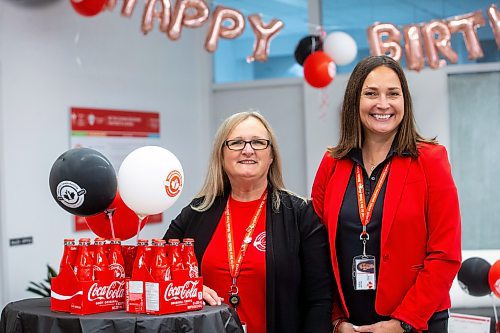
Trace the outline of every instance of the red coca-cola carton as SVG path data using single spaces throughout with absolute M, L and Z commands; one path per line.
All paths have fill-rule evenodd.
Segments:
M 115 279 L 112 271 L 108 270 L 100 272 L 100 280 L 79 281 L 73 270 L 72 271 L 68 265 L 61 270 L 58 276 L 52 279 L 51 286 L 51 310 L 56 311 L 69 312 L 77 314 L 88 314 L 113 311 L 124 309 L 125 282 L 123 279 Z
M 203 280 L 201 277 L 192 279 L 186 277 L 186 273 L 183 278 L 165 281 L 154 281 L 149 271 L 143 267 L 133 270 L 131 279 L 126 279 L 125 311 L 133 313 L 164 314 L 182 312 L 202 309 L 204 305 L 203 296 Z
M 204 304 L 203 299 L 203 280 L 201 277 L 193 278 L 189 278 L 189 269 L 183 268 L 182 259 L 178 250 L 179 241 L 176 239 L 169 249 L 170 264 L 176 268 L 172 273 L 173 280 L 165 280 L 163 274 L 159 275 L 155 279 L 146 265 L 137 265 L 141 261 L 136 259 L 131 278 L 126 280 L 126 288 L 125 307 L 127 312 L 138 313 L 159 314 L 157 315 L 197 310 L 202 309 Z M 138 250 L 138 256 L 141 251 Z
M 204 305 L 203 296 L 203 278 L 190 278 L 188 279 L 182 279 L 158 282 L 145 282 L 145 305 L 146 313 L 160 315 L 164 314 L 198 310 L 202 309 Z
M 122 279 L 114 279 L 114 275 L 112 271 L 107 271 L 107 278 L 103 278 L 99 280 L 93 281 L 80 282 L 82 287 L 82 295 L 77 295 L 71 305 L 71 313 L 80 314 L 88 314 L 113 311 L 122 310 L 124 309 L 125 292 L 125 281 Z M 101 272 L 103 277 L 105 273 Z
M 104 240 L 97 240 L 97 250 L 94 257 L 98 260 L 92 260 L 89 248 L 90 239 L 86 238 L 82 238 L 79 245 L 74 267 L 68 264 L 63 264 L 58 276 L 52 279 L 51 284 L 51 310 L 56 311 L 69 312 L 79 314 L 87 314 L 105 312 L 124 309 L 124 305 L 125 283 L 124 279 L 119 279 L 115 278 L 114 272 L 109 269 L 106 256 L 102 247 Z

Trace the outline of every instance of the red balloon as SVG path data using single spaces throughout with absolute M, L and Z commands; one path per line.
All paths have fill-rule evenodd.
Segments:
M 70 0 L 70 2 L 73 7 L 78 14 L 85 16 L 94 16 L 100 13 L 104 8 L 106 4 L 107 0 Z
M 488 275 L 488 279 L 491 290 L 497 297 L 500 297 L 500 260 L 497 260 L 491 267 Z
M 304 63 L 304 77 L 307 82 L 312 86 L 316 88 L 322 88 L 326 86 L 332 82 L 336 73 L 336 66 L 333 60 L 329 55 L 322 51 L 318 51 L 313 53 L 307 57 Z
M 120 195 L 117 191 L 116 197 L 106 211 L 93 216 L 84 217 L 90 229 L 98 236 L 108 239 L 112 238 L 111 226 L 109 216 L 111 213 L 116 238 L 120 238 L 122 240 L 127 240 L 137 235 L 139 220 L 137 214 L 125 205 Z M 142 220 L 140 229 L 142 230 L 148 219 L 148 216 Z

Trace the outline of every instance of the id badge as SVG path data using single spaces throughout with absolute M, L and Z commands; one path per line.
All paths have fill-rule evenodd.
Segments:
M 375 257 L 370 255 L 361 255 L 353 258 L 352 272 L 353 280 L 353 285 L 355 290 L 376 290 L 376 264 Z

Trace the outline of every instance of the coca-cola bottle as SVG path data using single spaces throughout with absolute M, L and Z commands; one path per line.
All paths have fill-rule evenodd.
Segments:
M 74 268 L 77 254 L 78 248 L 75 244 L 75 240 L 72 238 L 66 238 L 68 239 L 64 239 L 64 250 L 60 263 L 59 272 L 61 272 L 63 268 L 67 265 L 73 270 Z
M 138 239 L 137 243 L 136 254 L 133 266 L 133 270 L 137 270 L 142 267 L 149 269 L 148 260 L 148 255 L 147 250 L 148 244 L 148 240 L 144 239 Z
M 189 277 L 192 278 L 196 278 L 199 276 L 198 269 L 198 264 L 194 251 L 194 239 L 192 238 L 184 238 L 183 241 L 183 251 L 184 267 L 188 269 L 189 269 Z
M 113 271 L 115 279 L 121 279 L 125 278 L 125 264 L 124 259 L 122 253 L 121 240 L 117 238 L 110 239 L 108 259 L 109 265 L 109 269 Z
M 169 245 L 170 265 L 170 270 L 172 274 L 172 272 L 184 269 L 183 260 L 180 251 L 179 239 L 169 239 L 168 241 Z
M 152 254 L 150 271 L 153 278 L 157 282 L 170 280 L 170 267 L 166 252 L 166 246 L 165 248 L 166 241 L 162 239 L 153 239 L 152 242 L 153 247 Z
M 89 248 L 90 242 L 90 238 L 80 238 L 79 243 L 75 266 L 74 271 L 79 281 L 89 281 L 93 280 L 93 260 L 90 253 Z
M 99 237 L 94 239 L 94 277 L 96 277 L 96 272 L 100 272 L 104 271 L 109 268 L 109 263 L 104 249 L 105 239 Z

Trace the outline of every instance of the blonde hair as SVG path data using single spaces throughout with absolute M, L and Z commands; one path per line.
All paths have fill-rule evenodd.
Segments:
M 280 205 L 279 190 L 286 190 L 284 184 L 282 173 L 282 164 L 276 137 L 270 125 L 264 117 L 259 113 L 255 111 L 246 111 L 234 114 L 226 119 L 220 126 L 215 136 L 207 173 L 203 186 L 195 198 L 199 200 L 191 205 L 192 209 L 200 212 L 208 210 L 212 205 L 216 197 L 224 195 L 224 191 L 230 191 L 230 184 L 229 179 L 223 168 L 223 150 L 225 142 L 233 129 L 242 122 L 251 117 L 259 120 L 268 132 L 273 160 L 269 168 L 267 179 L 273 188 L 272 197 L 273 210 L 278 210 Z

